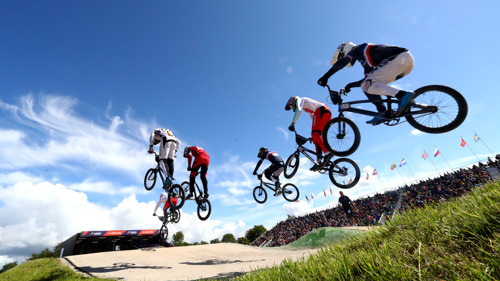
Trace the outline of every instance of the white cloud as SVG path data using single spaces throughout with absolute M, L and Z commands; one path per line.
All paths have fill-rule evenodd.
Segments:
M 277 130 L 283 133 L 285 141 L 286 140 L 288 140 L 289 136 L 289 132 L 283 128 L 281 127 L 277 127 Z
M 290 74 L 291 73 L 293 72 L 293 68 L 291 67 L 287 67 L 286 70 L 286 72 Z
M 423 132 L 417 129 L 414 129 L 411 131 L 411 135 L 423 135 Z
M 39 252 L 45 248 L 51 249 L 58 243 L 81 231 L 92 230 L 152 229 L 158 229 L 161 223 L 152 215 L 156 202 L 139 202 L 134 194 L 125 198 L 115 206 L 106 207 L 90 202 L 86 194 L 69 189 L 63 185 L 44 182 L 34 184 L 30 182 L 22 182 L 0 189 L 0 242 L 0 253 L 2 253 L 0 264 L 11 262 L 13 256 L 20 256 L 27 257 L 34 252 Z M 224 234 L 231 233 L 236 237 L 243 236 L 247 227 L 241 219 L 233 221 L 209 220 L 203 222 L 199 220 L 195 212 L 186 214 L 183 210 L 179 224 L 169 225 L 170 235 L 178 231 L 183 231 L 186 242 L 209 241 L 215 238 L 221 239 Z

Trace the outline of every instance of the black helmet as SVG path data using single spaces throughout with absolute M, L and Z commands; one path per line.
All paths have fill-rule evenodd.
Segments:
M 258 158 L 261 158 L 268 153 L 268 149 L 265 147 L 261 147 L 259 150 L 258 154 Z
M 185 147 L 183 155 L 183 157 L 187 158 L 189 155 L 191 151 L 190 147 L 188 146 L 186 147 Z
M 297 96 L 294 96 L 290 97 L 286 104 L 285 109 L 285 110 L 289 111 L 288 110 L 292 109 L 292 106 L 295 101 L 298 97 Z

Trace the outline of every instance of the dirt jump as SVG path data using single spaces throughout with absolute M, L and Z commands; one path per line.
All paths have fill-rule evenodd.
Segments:
M 280 264 L 285 259 L 289 258 L 296 260 L 314 253 L 319 250 L 321 246 L 343 238 L 347 235 L 355 234 L 369 229 L 367 227 L 353 227 L 353 229 L 341 228 L 322 228 L 316 229 L 288 246 L 271 248 L 250 246 L 232 243 L 224 243 L 178 247 L 158 247 L 135 250 L 106 252 L 70 256 L 60 259 L 63 263 L 76 271 L 88 276 L 117 279 L 130 281 L 175 280 L 193 280 L 211 278 L 221 278 L 234 277 L 259 268 L 271 267 Z

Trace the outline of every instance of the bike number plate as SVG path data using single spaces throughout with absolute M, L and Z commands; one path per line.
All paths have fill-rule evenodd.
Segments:
M 347 109 L 351 107 L 351 104 L 349 103 L 342 103 L 341 105 L 341 109 Z

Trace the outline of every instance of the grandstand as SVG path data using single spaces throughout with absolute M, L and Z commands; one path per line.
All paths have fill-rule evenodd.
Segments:
M 59 257 L 100 252 L 123 250 L 127 250 L 148 247 L 159 245 L 160 241 L 159 230 L 110 230 L 106 231 L 83 231 L 72 236 L 60 244 Z
M 422 207 L 429 204 L 437 204 L 444 201 L 448 201 L 461 196 L 486 183 L 500 180 L 500 154 L 494 159 L 488 158 L 487 164 L 479 163 L 467 168 L 462 168 L 454 170 L 433 178 L 425 179 L 409 185 L 402 186 L 397 189 L 365 198 L 354 200 L 356 208 L 355 217 L 356 225 L 365 226 L 384 224 L 386 220 L 408 209 Z M 335 207 L 296 217 L 292 217 L 280 222 L 252 242 L 254 246 L 270 247 L 283 246 L 291 243 L 318 228 L 325 227 L 343 227 L 351 225 L 340 208 Z

